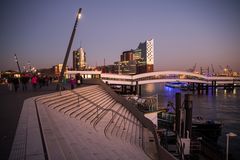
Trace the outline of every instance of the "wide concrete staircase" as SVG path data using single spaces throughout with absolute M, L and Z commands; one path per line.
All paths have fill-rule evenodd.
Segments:
M 25 101 L 16 134 L 11 154 L 9 159 L 54 159 L 58 160 L 65 159 L 101 160 L 123 159 L 127 160 L 132 159 L 144 160 L 151 159 L 161 159 L 159 153 L 155 135 L 143 123 L 141 117 L 135 116 L 142 113 L 136 112 L 135 107 L 133 110 L 120 101 L 110 92 L 100 85 L 92 85 L 76 89 L 63 91 L 37 97 L 31 98 Z M 28 137 L 32 137 L 30 142 Z

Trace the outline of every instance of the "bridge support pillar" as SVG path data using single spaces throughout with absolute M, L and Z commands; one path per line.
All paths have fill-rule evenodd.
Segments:
M 192 91 L 195 92 L 195 83 L 192 83 Z
M 216 87 L 216 81 L 212 81 L 212 94 L 214 95 L 216 92 L 217 85 Z
M 135 95 L 138 95 L 138 81 L 136 81 L 135 90 Z
M 122 94 L 126 93 L 126 85 L 122 85 L 121 84 Z
M 140 98 L 141 96 L 141 85 L 138 85 L 138 94 Z
M 134 89 L 132 88 L 134 88 L 132 84 L 130 87 L 130 91 L 132 95 L 134 93 Z
M 208 87 L 209 87 L 207 83 L 205 87 L 206 93 L 207 95 L 208 93 Z
M 141 97 L 141 85 L 138 84 L 138 81 L 136 81 L 135 90 L 136 95 L 140 95 L 138 96 Z
M 198 94 L 200 94 L 201 86 L 200 82 L 199 84 L 198 82 L 197 87 Z

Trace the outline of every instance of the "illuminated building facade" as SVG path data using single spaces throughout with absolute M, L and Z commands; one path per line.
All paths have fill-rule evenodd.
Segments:
M 73 52 L 73 70 L 79 70 L 77 71 L 84 70 L 86 69 L 86 53 L 83 48 L 79 48 L 78 50 L 74 51 Z
M 124 51 L 120 56 L 120 60 L 119 62 L 115 62 L 115 65 L 117 69 L 116 73 L 123 74 L 136 74 L 140 73 L 153 72 L 154 60 L 154 40 L 152 39 L 139 44 L 139 46 L 134 50 Z
M 152 39 L 139 44 L 138 49 L 142 50 L 141 51 L 141 56 L 146 63 L 146 72 L 153 72 L 154 68 L 154 40 Z
M 54 66 L 53 67 L 53 72 L 55 76 L 60 76 L 60 73 L 62 69 L 63 65 L 64 64 L 58 64 Z M 65 70 L 66 72 L 68 69 L 68 67 L 66 67 Z

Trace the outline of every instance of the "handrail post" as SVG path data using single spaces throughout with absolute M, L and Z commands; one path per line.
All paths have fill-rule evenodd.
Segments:
M 112 111 L 112 123 L 114 123 L 113 110 Z
M 98 105 L 97 107 L 97 119 L 98 117 Z

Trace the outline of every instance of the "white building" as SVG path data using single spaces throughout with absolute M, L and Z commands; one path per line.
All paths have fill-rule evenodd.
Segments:
M 73 69 L 76 70 L 84 70 L 86 67 L 86 53 L 83 48 L 79 48 L 78 50 L 74 51 L 73 52 Z

